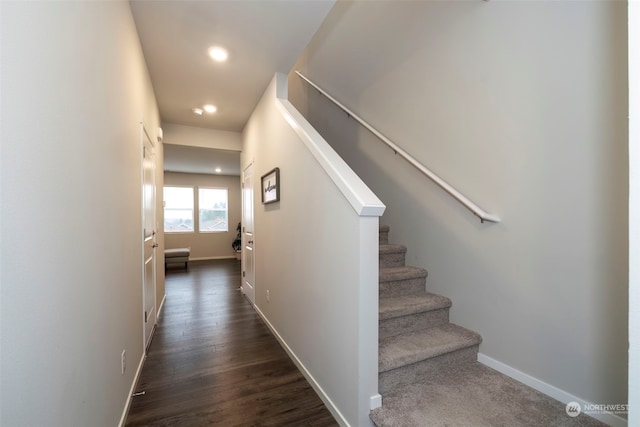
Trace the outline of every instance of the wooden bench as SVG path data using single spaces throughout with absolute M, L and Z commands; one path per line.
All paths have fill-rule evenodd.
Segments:
M 165 261 L 165 272 L 167 269 L 167 265 L 177 263 L 184 263 L 186 269 L 188 269 L 188 264 L 190 253 L 190 248 L 175 248 L 171 249 L 165 249 L 164 253 Z

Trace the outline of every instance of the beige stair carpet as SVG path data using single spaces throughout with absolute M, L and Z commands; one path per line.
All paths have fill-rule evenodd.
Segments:
M 384 395 L 382 407 L 372 411 L 371 418 L 378 427 L 463 427 L 468 426 L 477 427 L 502 426 L 506 427 L 593 426 L 603 426 L 607 425 L 583 414 L 574 418 L 567 415 L 565 405 L 521 383 L 475 361 L 453 370 L 446 370 L 430 376 L 429 380 L 400 388 Z

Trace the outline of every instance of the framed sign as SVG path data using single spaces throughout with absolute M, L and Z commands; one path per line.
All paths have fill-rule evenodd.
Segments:
M 280 177 L 279 168 L 276 167 L 272 170 L 266 174 L 261 177 L 262 199 L 262 203 L 266 204 L 280 201 Z

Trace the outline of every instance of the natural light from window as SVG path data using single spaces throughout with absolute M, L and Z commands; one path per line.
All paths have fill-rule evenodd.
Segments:
M 164 186 L 164 231 L 168 233 L 190 232 L 194 232 L 194 191 L 193 187 L 178 187 Z
M 224 188 L 201 188 L 198 189 L 199 215 L 199 232 L 228 232 L 228 189 Z

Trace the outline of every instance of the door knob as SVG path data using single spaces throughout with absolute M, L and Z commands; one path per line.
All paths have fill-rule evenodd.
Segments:
M 159 246 L 159 244 L 155 243 L 152 245 L 152 248 L 155 248 Z
M 249 244 L 253 244 L 254 243 L 253 240 L 249 240 L 248 243 Z

